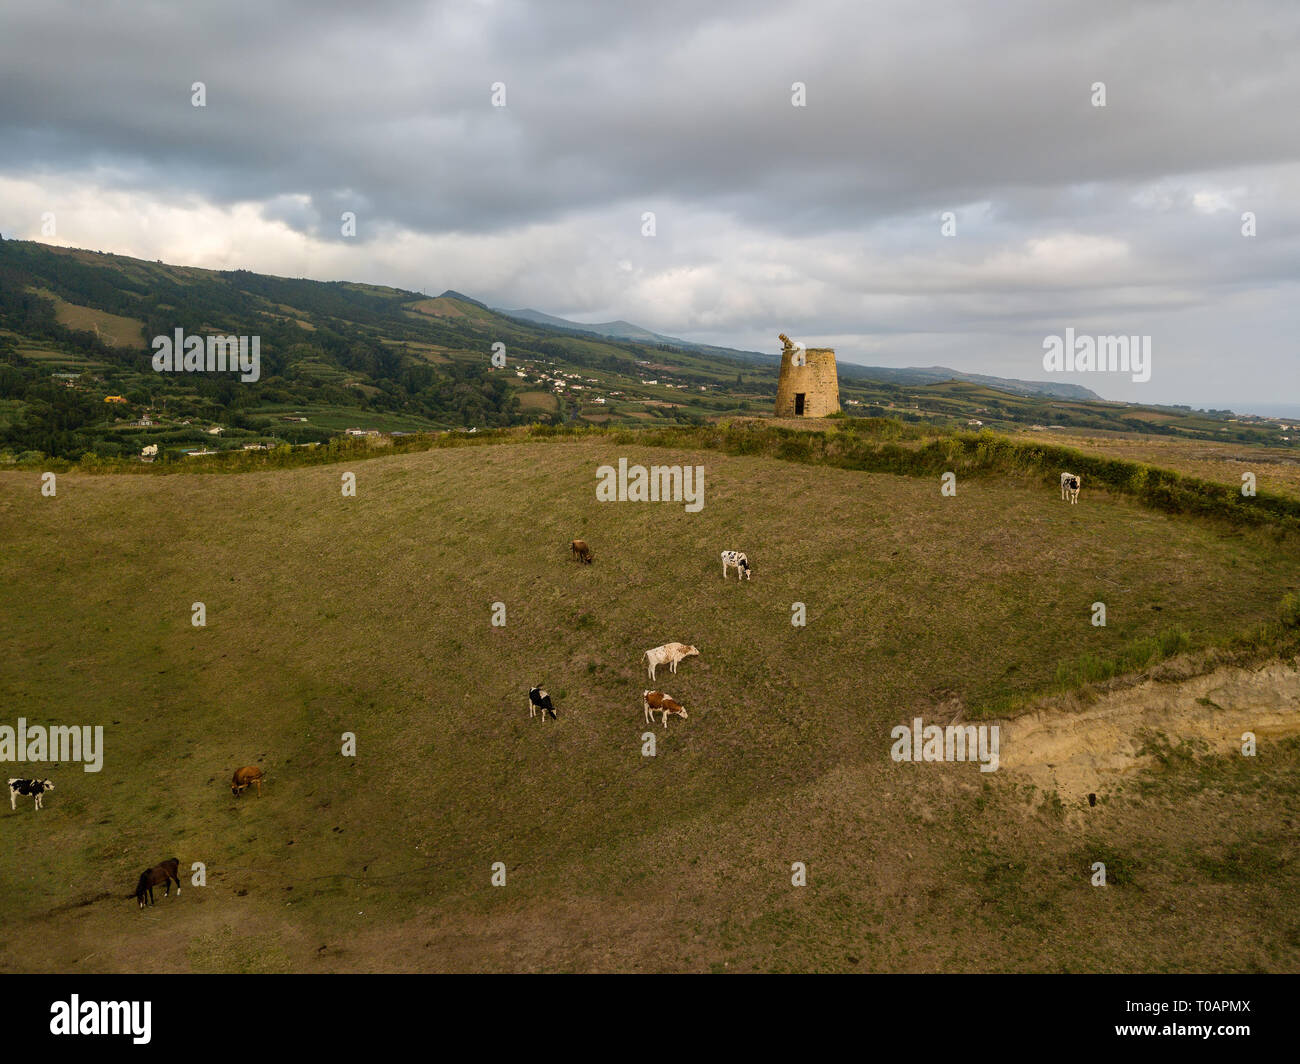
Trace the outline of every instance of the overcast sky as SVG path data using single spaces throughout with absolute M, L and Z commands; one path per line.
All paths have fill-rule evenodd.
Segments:
M 382 2 L 42 3 L 0 4 L 0 233 L 190 265 L 464 292 L 496 307 L 529 307 L 588 322 L 619 318 L 693 340 L 777 353 L 782 330 L 811 346 L 835 346 L 842 361 L 895 366 L 940 364 L 971 371 L 1045 380 L 1043 338 L 1065 332 L 1151 336 L 1152 377 L 1141 385 L 1120 374 L 1060 374 L 1109 398 L 1249 409 L 1300 401 L 1300 3 L 1278 2 L 793 2 L 513 3 L 473 0 L 424 5 Z M 356 237 L 341 235 L 343 211 L 356 212 Z M 193 82 L 204 82 L 207 106 L 193 107 Z M 1242 236 L 1245 211 L 1254 212 L 1257 236 Z M 505 107 L 493 106 L 493 83 L 505 84 Z M 53 212 L 56 235 L 41 235 L 44 213 Z M 953 212 L 956 235 L 942 234 L 943 212 Z M 806 106 L 793 106 L 796 81 L 806 85 Z M 642 235 L 646 211 L 654 212 L 655 235 Z

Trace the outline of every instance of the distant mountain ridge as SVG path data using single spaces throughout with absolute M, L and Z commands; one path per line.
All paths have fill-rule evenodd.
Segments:
M 1066 382 L 1031 381 L 968 373 L 944 367 L 916 367 L 898 368 L 865 366 L 839 361 L 839 373 L 846 378 L 873 380 L 902 385 L 921 385 L 957 380 L 980 384 L 1013 394 L 1099 401 L 1103 398 L 1086 387 Z M 780 355 L 727 348 L 718 348 L 655 332 L 623 320 L 599 323 L 580 323 L 532 309 L 512 310 L 488 307 L 497 313 L 519 320 L 572 332 L 583 332 L 608 338 L 646 343 L 666 344 L 698 352 L 715 352 L 734 358 L 775 365 L 780 361 Z M 450 290 L 442 295 L 462 299 L 466 297 Z
M 641 342 L 667 343 L 679 346 L 699 346 L 676 338 L 656 333 L 622 320 L 590 324 L 571 321 L 532 309 L 510 310 L 491 308 L 497 312 L 516 319 L 567 330 L 587 332 L 610 338 L 635 340 Z

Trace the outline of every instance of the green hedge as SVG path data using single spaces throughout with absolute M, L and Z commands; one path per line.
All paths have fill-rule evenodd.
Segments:
M 1247 498 L 1238 489 L 1148 465 L 1091 454 L 1068 447 L 1020 441 L 986 430 L 979 433 L 949 432 L 882 418 L 845 418 L 831 431 L 804 431 L 752 421 L 726 422 L 704 426 L 674 425 L 641 429 L 540 425 L 529 428 L 417 434 L 394 439 L 389 446 L 374 448 L 367 440 L 336 437 L 319 447 L 256 452 L 231 451 L 205 458 L 144 464 L 132 459 L 105 458 L 80 468 L 103 472 L 153 473 L 186 472 L 237 472 L 269 467 L 302 466 L 451 447 L 527 442 L 531 440 L 602 438 L 621 446 L 642 446 L 715 451 L 736 456 L 765 456 L 786 461 L 889 474 L 937 477 L 950 470 L 960 477 L 1013 476 L 1036 478 L 1054 489 L 1064 469 L 1082 476 L 1085 490 L 1102 487 L 1168 513 L 1219 518 L 1240 525 L 1270 525 L 1300 532 L 1300 500 L 1266 492 Z M 33 458 L 29 451 L 16 465 L 57 470 L 73 468 L 67 461 Z

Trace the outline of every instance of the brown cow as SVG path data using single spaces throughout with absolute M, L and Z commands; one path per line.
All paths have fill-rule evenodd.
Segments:
M 653 724 L 655 711 L 661 711 L 663 715 L 663 722 L 665 729 L 668 715 L 679 715 L 683 720 L 688 719 L 688 715 L 684 707 L 665 692 L 645 690 L 643 694 L 644 719 Z
M 586 542 L 579 539 L 571 541 L 570 547 L 573 554 L 579 561 L 587 564 L 591 564 L 593 560 L 593 555 L 591 550 Z
M 175 880 L 178 896 L 181 890 L 181 886 L 178 876 L 178 858 L 171 858 L 143 872 L 139 878 L 134 896 L 138 903 L 138 907 L 142 909 L 145 905 L 154 903 L 153 887 L 157 885 L 165 885 L 165 896 L 169 897 L 171 882 Z
M 265 774 L 258 766 L 246 766 L 235 771 L 232 781 L 232 794 L 237 797 L 245 789 L 250 785 L 255 785 L 259 799 L 261 784 Z

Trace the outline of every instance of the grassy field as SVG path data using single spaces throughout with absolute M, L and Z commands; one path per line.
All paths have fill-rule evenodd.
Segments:
M 538 410 L 549 414 L 559 409 L 559 401 L 554 394 L 542 391 L 522 391 L 519 395 L 521 409 L 528 411 Z
M 1300 498 L 1300 458 L 1293 449 L 1233 443 L 1215 443 L 1137 435 L 1131 437 L 1056 433 L 1050 442 L 1116 458 L 1158 466 L 1203 479 L 1240 487 L 1242 472 L 1255 472 L 1258 489 Z M 1020 433 L 1015 438 L 1028 442 L 1041 442 L 1042 434 Z M 1290 434 L 1293 439 L 1300 436 L 1298 430 Z
M 38 294 L 54 301 L 56 315 L 59 322 L 73 329 L 95 332 L 109 346 L 132 346 L 145 344 L 144 323 L 138 319 L 121 316 L 68 302 L 49 290 L 36 290 Z
M 952 499 L 932 480 L 630 446 L 599 438 L 428 451 L 354 463 L 229 476 L 59 476 L 57 497 L 42 498 L 38 473 L 0 472 L 0 604 L 9 650 L 0 660 L 9 722 L 104 725 L 107 749 L 102 773 L 55 766 L 47 809 L 4 814 L 10 861 L 0 862 L 0 969 L 92 971 L 441 970 L 1295 970 L 1300 961 L 1300 875 L 1292 846 L 1300 799 L 1300 743 L 1267 744 L 1257 759 L 1184 758 L 1138 787 L 1117 785 L 1094 811 L 1066 810 L 1003 773 L 981 774 L 974 765 L 894 764 L 888 731 L 902 720 L 1052 687 L 1059 663 L 1181 627 L 1194 644 L 1218 641 L 1272 614 L 1283 590 L 1300 586 L 1300 558 L 1289 540 L 1161 513 L 1098 490 L 1072 508 L 1035 482 L 964 480 Z M 595 502 L 595 469 L 618 461 L 705 466 L 705 506 Z M 642 650 L 675 639 L 702 650 L 657 683 L 687 705 L 691 719 L 657 728 L 657 756 L 643 757 Z M 171 855 L 206 865 L 208 882 L 141 914 L 127 897 L 141 869 Z M 229 773 L 254 762 L 270 773 L 263 797 L 231 798 Z M 528 719 L 526 689 L 542 682 L 561 710 L 557 723 Z M 722 583 L 719 550 L 746 550 L 755 579 Z M 594 546 L 595 565 L 575 565 L 566 544 L 579 535 Z M 1107 890 L 1088 885 L 1093 859 L 1115 870 Z M 1108 627 L 1091 626 L 1091 602 L 1107 602 Z M 807 862 L 808 887 L 791 886 L 793 861 Z M 343 733 L 356 734 L 357 757 L 340 756 Z M 357 473 L 356 498 L 340 494 L 345 471 Z M 191 626 L 192 603 L 206 604 L 207 627 Z M 790 625 L 794 602 L 806 604 L 807 627 Z M 507 866 L 506 886 L 490 885 L 494 861 Z M 506 604 L 506 626 L 491 626 L 493 602 Z
M 284 404 L 268 407 L 259 412 L 272 418 L 272 431 L 282 426 L 281 416 L 303 416 L 308 418 L 307 424 L 312 427 L 341 430 L 348 428 L 374 429 L 382 432 L 405 431 L 428 431 L 429 419 L 382 411 L 374 412 L 345 407 L 307 403 L 298 405 Z

